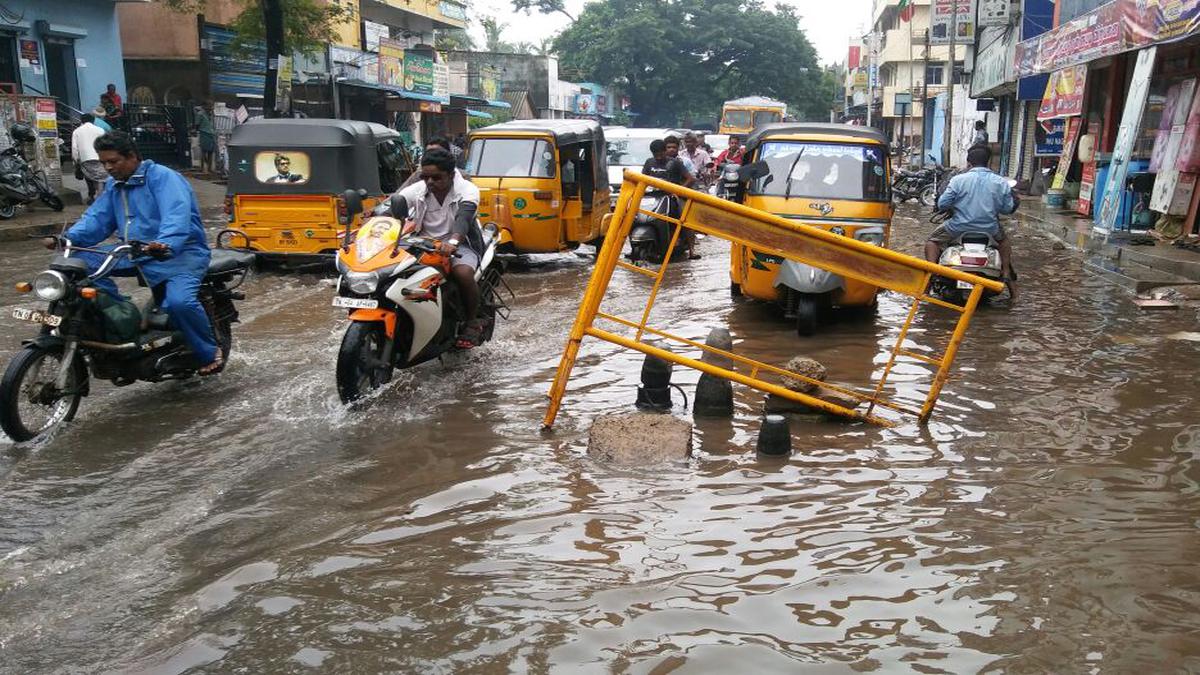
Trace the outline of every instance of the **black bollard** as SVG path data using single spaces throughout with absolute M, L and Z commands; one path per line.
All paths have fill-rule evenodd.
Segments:
M 704 417 L 732 417 L 734 411 L 732 382 L 727 379 L 701 372 L 696 388 L 694 410 L 694 415 Z M 708 346 L 728 351 L 732 351 L 732 339 L 727 329 L 713 328 L 704 343 Z M 727 368 L 731 365 L 727 358 L 705 351 L 701 358 L 703 362 Z
M 635 404 L 638 409 L 660 412 L 669 411 L 673 405 L 670 393 L 670 383 L 673 367 L 670 362 L 648 354 L 644 359 L 641 375 L 642 386 L 638 388 L 637 399 Z
M 761 427 L 756 448 L 759 454 L 769 456 L 785 456 L 791 453 L 791 436 L 787 418 L 783 415 L 769 414 L 764 417 Z

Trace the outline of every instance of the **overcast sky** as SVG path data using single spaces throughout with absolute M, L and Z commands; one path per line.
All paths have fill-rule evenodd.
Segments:
M 802 17 L 802 28 L 816 48 L 823 64 L 845 61 L 850 35 L 862 33 L 869 20 L 871 0 L 783 0 L 797 8 Z M 509 0 L 474 0 L 471 6 L 473 14 L 485 14 L 495 16 L 508 25 L 503 34 L 503 39 L 509 42 L 525 42 L 538 43 L 544 38 L 561 30 L 568 21 L 565 16 L 515 13 Z M 584 0 L 565 0 L 571 14 L 577 17 L 584 4 Z M 483 33 L 477 21 L 472 21 L 472 33 L 482 48 Z M 775 2 L 767 2 L 767 6 L 773 6 Z

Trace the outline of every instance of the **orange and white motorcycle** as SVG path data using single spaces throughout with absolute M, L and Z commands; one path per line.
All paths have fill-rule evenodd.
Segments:
M 450 276 L 451 257 L 444 253 L 439 241 L 414 234 L 415 226 L 407 219 L 407 205 L 404 200 L 390 200 L 390 214 L 367 217 L 357 231 L 351 233 L 350 224 L 362 209 L 362 194 L 349 189 L 343 196 L 338 219 L 347 227 L 336 262 L 340 277 L 333 306 L 349 310 L 350 322 L 339 349 L 336 371 L 338 394 L 344 403 L 352 402 L 389 382 L 395 369 L 405 369 L 457 350 L 455 343 L 461 326 L 473 318 L 484 319 L 481 343 L 491 339 L 496 318 L 508 318 L 508 307 L 500 294 L 512 295 L 502 278 L 503 264 L 495 258 L 497 229 L 493 223 L 482 228 L 483 249 L 476 275 L 481 299 L 477 317 L 466 317 L 459 289 Z

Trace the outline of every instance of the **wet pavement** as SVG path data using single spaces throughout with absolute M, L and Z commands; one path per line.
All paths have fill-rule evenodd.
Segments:
M 603 343 L 586 342 L 554 433 L 539 432 L 548 387 L 591 265 L 577 256 L 550 257 L 507 276 L 518 298 L 494 341 L 465 357 L 412 369 L 363 411 L 346 411 L 337 401 L 332 368 L 344 321 L 329 305 L 332 289 L 316 277 L 261 274 L 248 284 L 230 369 L 211 381 L 94 388 L 73 424 L 49 444 L 0 456 L 0 672 L 538 672 L 919 671 L 1108 672 L 1200 670 L 1200 408 L 1195 399 L 1200 343 L 1166 337 L 1196 328 L 1196 310 L 1148 313 L 1040 234 L 1020 229 L 1015 238 L 1025 297 L 1014 307 L 990 307 L 977 314 L 931 424 L 884 428 L 834 422 L 793 422 L 795 453 L 788 460 L 764 461 L 752 453 L 762 396 L 739 388 L 735 420 L 699 424 L 695 458 L 633 467 L 600 464 L 585 455 L 587 422 L 597 414 L 630 409 L 641 359 Z M 678 266 L 655 314 L 660 324 L 699 338 L 715 325 L 730 328 L 741 350 L 779 363 L 799 353 L 826 363 L 832 381 L 863 385 L 876 373 L 903 320 L 902 299 L 884 296 L 876 318 L 847 320 L 803 341 L 766 306 L 730 301 L 726 245 L 708 239 L 703 260 Z M 0 289 L 41 269 L 45 253 L 22 241 L 0 251 Z M 929 369 L 914 361 L 898 370 L 889 393 L 910 401 L 922 393 Z M 917 320 L 914 348 L 933 347 L 953 317 L 934 311 Z M 915 253 L 927 228 L 907 206 L 892 247 Z M 611 308 L 633 310 L 647 280 L 618 273 Z M 5 360 L 30 329 L 0 317 L 0 349 Z M 28 303 L 5 291 L 0 316 Z M 696 374 L 676 373 L 689 392 Z

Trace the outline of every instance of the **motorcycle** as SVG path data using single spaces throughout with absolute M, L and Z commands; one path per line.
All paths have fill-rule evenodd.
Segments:
M 661 264 L 668 255 L 673 262 L 687 258 L 688 236 L 686 231 L 681 231 L 669 253 L 667 249 L 674 231 L 674 224 L 648 214 L 659 214 L 676 219 L 680 213 L 677 199 L 672 195 L 664 193 L 647 194 L 641 199 L 640 210 L 636 215 L 629 234 L 630 250 L 628 257 L 633 264 L 643 263 Z
M 940 257 L 939 264 L 964 272 L 973 274 L 997 281 L 1002 281 L 1002 268 L 998 243 L 986 233 L 966 233 L 956 238 L 954 242 L 945 248 Z M 943 299 L 954 304 L 964 305 L 966 294 L 970 292 L 973 284 L 963 281 L 955 281 L 941 277 L 936 277 L 934 283 L 934 292 Z M 984 290 L 983 300 L 987 300 L 997 295 L 994 291 Z
M 912 170 L 896 169 L 892 187 L 893 198 L 896 203 L 903 203 L 911 199 L 918 199 L 920 203 L 928 207 L 935 207 L 938 193 L 938 183 L 945 170 L 939 166 Z
M 389 214 L 371 216 L 353 234 L 348 227 L 356 215 L 362 211 L 362 193 L 348 189 L 343 196 L 338 220 L 347 227 L 335 262 L 340 276 L 332 306 L 348 310 L 351 323 L 344 334 L 337 357 L 336 380 L 341 402 L 352 403 L 389 382 L 395 369 L 405 369 L 459 350 L 455 343 L 461 326 L 473 318 L 485 320 L 481 342 L 492 338 L 496 318 L 508 318 L 509 310 L 500 293 L 513 294 L 503 280 L 504 264 L 495 258 L 499 230 L 493 222 L 482 227 L 480 263 L 475 276 L 481 293 L 477 317 L 466 317 L 458 286 L 449 278 L 451 262 L 438 241 L 413 234 L 405 200 L 387 200 Z
M 9 134 L 14 144 L 0 153 L 0 219 L 10 219 L 14 217 L 17 206 L 31 203 L 39 200 L 55 211 L 62 211 L 65 203 L 52 189 L 44 171 L 33 169 L 23 152 L 23 145 L 38 141 L 32 127 L 24 123 L 17 123 L 10 126 Z
M 203 365 L 195 361 L 181 332 L 172 329 L 167 314 L 161 309 L 162 289 L 158 287 L 144 311 L 127 299 L 114 297 L 96 288 L 93 283 L 110 275 L 122 259 L 165 258 L 142 242 L 130 241 L 109 249 L 94 249 L 76 246 L 61 238 L 62 252 L 31 282 L 17 284 L 18 292 L 32 293 L 49 303 L 46 311 L 15 307 L 12 317 L 41 326 L 39 335 L 23 342 L 24 348 L 10 361 L 0 381 L 0 427 L 13 441 L 24 442 L 42 438 L 75 416 L 82 398 L 90 393 L 89 376 L 123 386 L 139 381 L 155 382 L 192 377 Z M 244 299 L 238 289 L 254 262 L 253 254 L 218 249 L 213 251 L 208 270 L 199 288 L 199 298 L 208 315 L 218 344 L 227 357 L 232 347 L 231 325 L 239 320 L 234 301 Z M 78 250 L 105 254 L 105 259 L 96 271 L 89 274 L 87 262 L 71 255 Z

